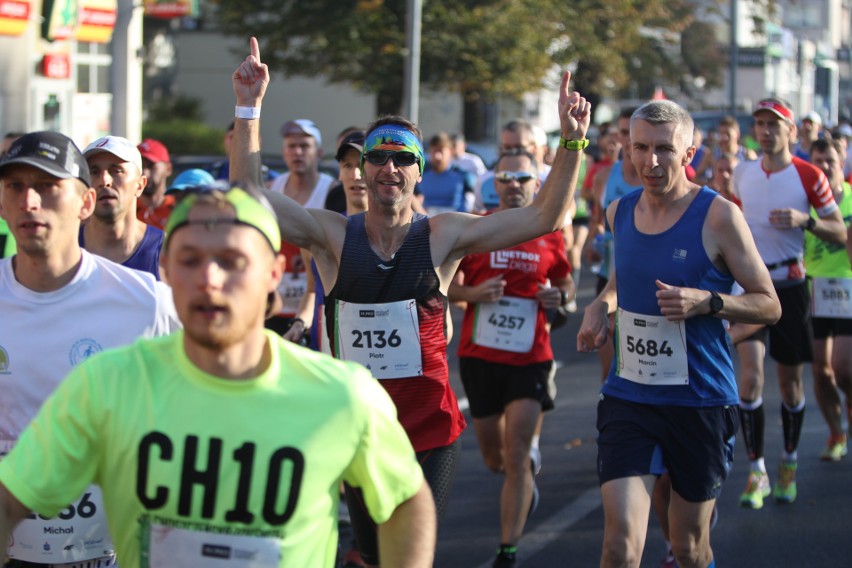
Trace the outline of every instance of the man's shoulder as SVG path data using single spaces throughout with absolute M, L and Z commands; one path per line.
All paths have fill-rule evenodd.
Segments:
M 126 267 L 99 255 L 94 254 L 82 249 L 84 254 L 90 258 L 92 270 L 87 274 L 87 278 L 100 278 L 108 290 L 117 289 L 123 289 L 127 290 L 134 289 L 150 293 L 152 297 L 157 294 L 156 289 L 156 278 L 149 272 Z M 157 231 L 158 229 L 150 227 Z

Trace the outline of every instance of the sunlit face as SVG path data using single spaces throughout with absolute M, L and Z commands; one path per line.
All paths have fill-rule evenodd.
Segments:
M 453 157 L 451 146 L 432 145 L 429 147 L 430 161 L 431 168 L 435 171 L 439 173 L 446 171 L 450 167 Z
M 367 189 L 360 170 L 360 152 L 353 148 L 349 148 L 344 154 L 342 158 L 339 162 L 339 170 L 338 179 L 342 183 L 348 204 L 358 210 L 365 210 L 367 207 Z
M 611 160 L 615 160 L 621 147 L 616 132 L 610 131 L 599 138 L 599 147 L 601 155 Z
M 822 170 L 829 180 L 842 179 L 842 164 L 838 154 L 835 148 L 829 147 L 826 151 L 812 150 L 810 154 L 810 162 Z
M 321 149 L 317 146 L 316 141 L 313 137 L 306 134 L 295 133 L 286 135 L 283 144 L 283 157 L 289 171 L 298 175 L 303 175 L 309 172 L 318 171 L 318 164 L 322 154 Z
M 136 199 L 142 192 L 147 183 L 147 179 L 132 162 L 127 162 L 108 152 L 98 152 L 87 157 L 92 185 L 98 195 L 94 214 L 96 218 L 106 223 L 113 224 L 119 219 L 129 216 L 136 217 Z
M 819 137 L 819 133 L 821 129 L 820 125 L 809 119 L 802 119 L 799 131 L 801 137 L 808 140 L 815 140 Z
M 531 160 L 526 156 L 505 156 L 495 165 L 494 187 L 499 199 L 500 209 L 524 207 L 531 203 L 540 184 L 540 180 L 536 176 L 522 184 L 516 178 L 505 182 L 499 179 L 502 172 L 521 174 L 527 173 L 534 174 Z
M 365 159 L 363 174 L 369 197 L 370 207 L 375 206 L 389 208 L 398 208 L 404 206 L 408 206 L 408 202 L 413 194 L 416 184 L 422 180 L 418 163 L 407 166 L 396 166 L 392 159 L 388 159 L 384 165 L 375 165 Z
M 732 176 L 734 168 L 738 165 L 738 160 L 734 157 L 722 156 L 716 160 L 713 166 L 712 181 L 714 189 L 722 193 L 730 193 L 732 189 Z
M 215 220 L 233 220 L 234 211 L 212 204 L 198 204 L 190 213 L 190 224 L 174 231 L 161 257 L 162 274 L 172 289 L 176 309 L 184 328 L 187 340 L 207 349 L 220 351 L 238 344 L 251 334 L 262 333 L 267 297 L 276 287 L 281 277 L 284 263 L 283 257 L 275 254 L 261 233 L 252 227 L 224 222 L 215 224 Z
M 172 172 L 172 165 L 168 162 L 155 162 L 143 157 L 142 160 L 143 169 L 142 173 L 147 179 L 147 183 L 142 192 L 146 195 L 153 195 L 159 190 L 165 191 L 167 181 Z
M 731 125 L 727 124 L 720 124 L 718 128 L 719 145 L 725 148 L 733 148 L 739 145 L 740 134 L 738 129 Z
M 62 179 L 51 175 L 38 168 L 27 165 L 12 165 L 5 168 L 0 185 L 0 214 L 7 223 L 17 242 L 18 252 L 33 256 L 46 256 L 54 252 L 59 255 L 68 248 L 70 243 L 77 243 L 80 222 L 90 216 L 95 206 L 95 192 L 75 179 Z
M 795 133 L 795 126 L 791 123 L 768 110 L 762 110 L 755 113 L 754 130 L 757 140 L 764 154 L 769 155 L 776 155 L 780 153 L 788 151 L 790 142 Z
M 692 160 L 695 150 L 694 146 L 685 147 L 680 126 L 675 123 L 652 124 L 640 119 L 631 122 L 631 160 L 634 167 L 641 177 L 645 190 L 656 195 L 667 194 L 676 184 L 685 180 L 685 167 Z

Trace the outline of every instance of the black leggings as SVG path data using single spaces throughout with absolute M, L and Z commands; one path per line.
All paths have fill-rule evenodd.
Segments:
M 425 479 L 431 489 L 436 507 L 437 517 L 439 522 L 446 509 L 446 505 L 454 477 L 460 452 L 460 442 L 458 439 L 449 445 L 419 452 L 416 455 L 424 474 Z M 361 490 L 344 483 L 346 501 L 349 509 L 352 527 L 362 560 L 368 564 L 379 565 L 377 526 L 369 514 Z

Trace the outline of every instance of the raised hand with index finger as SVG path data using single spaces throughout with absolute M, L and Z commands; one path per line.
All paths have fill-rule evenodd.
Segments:
M 250 53 L 234 72 L 232 76 L 232 82 L 238 106 L 260 107 L 270 79 L 267 65 L 261 63 L 259 47 L 256 37 L 250 37 Z
M 566 71 L 562 77 L 558 105 L 558 109 L 562 133 L 562 137 L 568 140 L 577 140 L 585 138 L 591 120 L 591 104 L 576 91 L 570 91 L 569 86 L 571 75 L 570 71 Z

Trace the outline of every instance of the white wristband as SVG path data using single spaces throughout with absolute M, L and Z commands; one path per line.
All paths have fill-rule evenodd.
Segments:
M 235 106 L 235 118 L 252 120 L 260 118 L 261 107 L 257 107 Z

